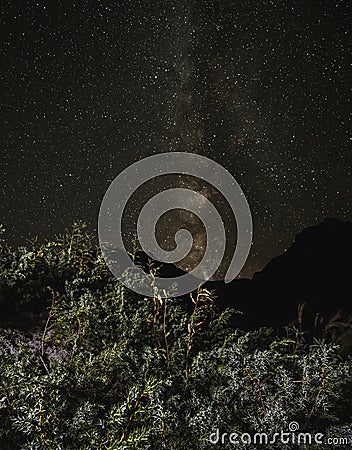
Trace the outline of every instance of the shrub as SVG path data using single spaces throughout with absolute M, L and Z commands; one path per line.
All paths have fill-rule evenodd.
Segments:
M 209 439 L 211 432 L 246 434 L 264 432 L 271 436 L 282 429 L 287 430 L 290 422 L 298 422 L 302 431 L 352 439 L 350 402 L 352 369 L 350 356 L 343 358 L 339 355 L 337 345 L 320 340 L 309 346 L 305 345 L 296 329 L 289 329 L 285 338 L 278 338 L 273 330 L 263 328 L 249 332 L 229 328 L 229 318 L 234 311 L 228 310 L 218 314 L 214 293 L 204 289 L 183 298 L 145 298 L 127 290 L 109 273 L 94 239 L 82 223 L 76 223 L 71 231 L 51 242 L 12 249 L 2 243 L 0 258 L 0 308 L 4 311 L 3 328 L 1 332 L 0 449 L 167 449 L 254 448 L 253 444 L 240 441 L 236 446 L 227 441 L 222 444 L 212 444 Z M 261 448 L 293 448 L 291 444 L 267 444 Z M 32 322 L 26 327 L 22 326 L 25 320 Z

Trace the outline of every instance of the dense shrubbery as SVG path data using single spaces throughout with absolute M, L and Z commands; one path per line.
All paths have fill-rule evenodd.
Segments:
M 125 289 L 110 275 L 92 236 L 85 232 L 84 224 L 77 224 L 71 232 L 52 242 L 13 249 L 7 248 L 3 242 L 0 260 L 0 307 L 3 325 L 1 333 L 0 442 L 0 449 L 155 449 L 179 450 L 221 448 L 265 448 L 252 444 L 211 444 L 208 436 L 218 428 L 221 432 L 249 433 L 266 432 L 271 436 L 282 429 L 287 431 L 290 421 L 298 421 L 303 432 L 322 432 L 326 436 L 351 438 L 351 388 L 352 370 L 351 357 L 340 358 L 337 346 L 318 341 L 308 348 L 296 330 L 288 330 L 287 338 L 277 339 L 271 329 L 262 329 L 251 332 L 230 329 L 228 320 L 233 310 L 217 314 L 213 294 L 204 289 L 185 299 L 143 298 Z M 266 448 L 295 448 L 291 443 L 266 445 Z M 308 448 L 322 448 L 311 444 Z

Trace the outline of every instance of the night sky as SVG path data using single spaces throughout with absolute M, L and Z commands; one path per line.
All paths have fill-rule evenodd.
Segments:
M 1 219 L 11 244 L 25 244 L 29 237 L 37 235 L 42 239 L 64 231 L 76 219 L 86 220 L 91 230 L 96 230 L 99 207 L 106 189 L 119 172 L 132 163 L 155 153 L 174 151 L 195 152 L 214 159 L 230 171 L 244 190 L 252 211 L 254 230 L 253 246 L 242 276 L 250 276 L 290 246 L 298 232 L 329 217 L 351 220 L 351 170 L 352 166 L 351 133 L 348 125 L 350 72 L 350 47 L 348 2 L 334 1 L 152 1 L 25 1 L 5 1 L 1 1 Z

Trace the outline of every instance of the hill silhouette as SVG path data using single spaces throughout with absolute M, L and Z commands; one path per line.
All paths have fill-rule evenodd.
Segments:
M 327 219 L 317 225 L 309 227 L 297 235 L 295 240 L 289 249 L 283 254 L 272 259 L 262 271 L 255 274 L 252 280 L 236 280 L 228 285 L 221 283 L 208 283 L 207 286 L 216 290 L 219 298 L 218 303 L 220 308 L 235 307 L 243 311 L 243 315 L 233 317 L 233 325 L 246 329 L 255 328 L 261 326 L 282 327 L 296 320 L 301 315 L 301 328 L 310 330 L 315 326 L 322 326 L 338 313 L 342 318 L 352 313 L 351 290 L 351 273 L 352 223 L 333 219 Z

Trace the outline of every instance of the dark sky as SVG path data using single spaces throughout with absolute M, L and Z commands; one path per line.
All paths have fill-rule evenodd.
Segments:
M 351 133 L 348 124 L 350 47 L 348 2 L 334 1 L 158 1 L 5 1 L 1 2 L 1 221 L 5 226 L 11 244 L 24 244 L 29 236 L 50 237 L 62 231 L 76 219 L 86 220 L 95 230 L 101 200 L 110 183 L 123 168 L 148 155 L 175 150 L 194 152 L 213 158 L 233 174 L 245 193 L 252 211 L 254 228 L 253 248 L 242 275 L 249 276 L 290 245 L 298 232 L 329 217 L 351 220 Z

